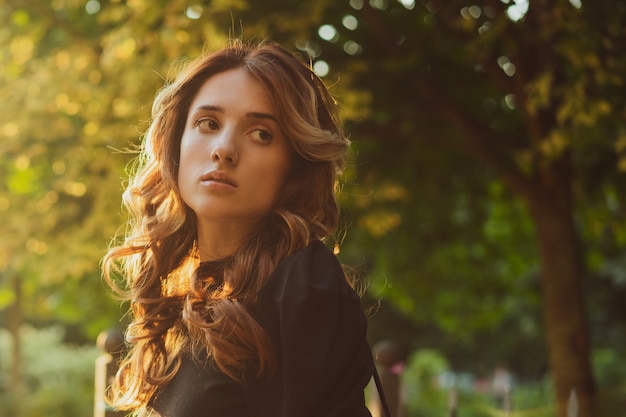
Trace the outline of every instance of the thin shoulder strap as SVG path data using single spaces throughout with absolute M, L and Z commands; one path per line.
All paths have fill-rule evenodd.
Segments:
M 374 366 L 373 376 L 378 392 L 381 405 L 384 412 L 385 417 L 391 417 L 390 409 L 389 408 L 380 378 L 376 366 Z

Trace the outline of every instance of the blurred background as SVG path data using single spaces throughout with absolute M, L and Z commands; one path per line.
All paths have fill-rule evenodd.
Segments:
M 354 145 L 341 199 L 345 228 L 340 259 L 358 270 L 369 316 L 371 343 L 389 354 L 380 366 L 398 381 L 399 416 L 528 416 L 589 417 L 626 415 L 626 79 L 626 2 L 618 0 L 212 0 L 0 0 L 0 417 L 93 417 L 95 358 L 102 354 L 95 342 L 101 331 L 124 328 L 126 307 L 114 301 L 100 278 L 99 262 L 112 239 L 125 233 L 121 194 L 135 148 L 148 124 L 153 96 L 181 62 L 225 45 L 230 36 L 254 41 L 273 40 L 302 56 L 327 83 L 338 102 Z

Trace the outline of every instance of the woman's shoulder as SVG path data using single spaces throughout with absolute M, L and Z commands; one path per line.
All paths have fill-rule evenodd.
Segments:
M 268 287 L 279 285 L 285 281 L 290 281 L 290 283 L 311 281 L 319 285 L 325 282 L 328 283 L 336 281 L 337 277 L 344 278 L 343 270 L 338 260 L 332 251 L 321 241 L 315 240 L 299 251 L 291 255 L 284 258 L 277 266 L 274 271 L 268 278 L 262 290 Z
M 326 267 L 329 268 L 342 268 L 338 260 L 332 251 L 320 240 L 313 240 L 305 247 L 299 251 L 283 259 L 277 266 L 274 273 L 278 273 L 291 270 L 295 268 L 306 268 L 310 270 L 314 270 Z

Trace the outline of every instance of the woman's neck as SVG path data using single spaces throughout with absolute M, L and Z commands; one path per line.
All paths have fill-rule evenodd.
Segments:
M 233 254 L 248 238 L 252 232 L 252 229 L 239 223 L 232 223 L 198 222 L 198 248 L 201 262 L 211 261 L 225 258 Z

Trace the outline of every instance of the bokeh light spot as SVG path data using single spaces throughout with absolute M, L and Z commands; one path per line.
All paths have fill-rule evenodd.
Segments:
M 314 72 L 320 77 L 324 77 L 324 76 L 328 75 L 330 69 L 328 63 L 322 60 L 319 60 L 314 63 L 313 68 Z

